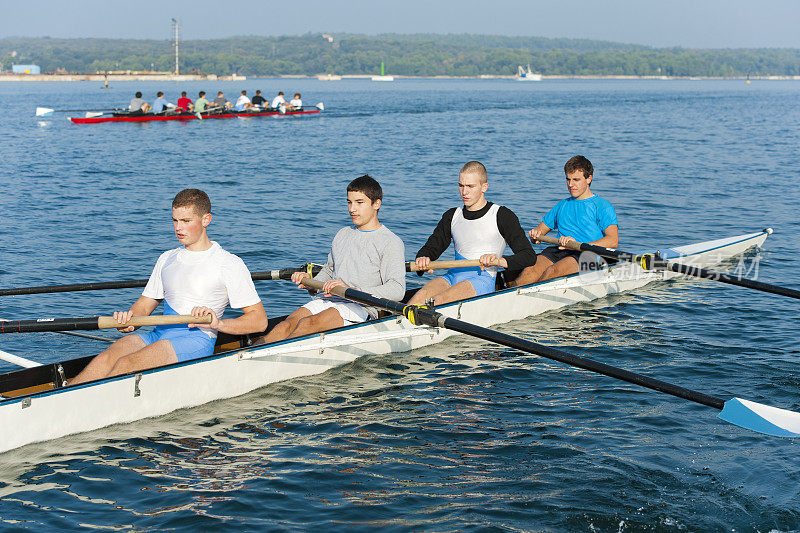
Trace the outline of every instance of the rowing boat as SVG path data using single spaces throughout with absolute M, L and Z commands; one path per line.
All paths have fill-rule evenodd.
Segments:
M 445 328 L 412 325 L 405 317 L 389 316 L 377 320 L 267 345 L 250 346 L 250 337 L 220 334 L 214 354 L 204 358 L 68 387 L 60 386 L 83 369 L 91 356 L 11 372 L 0 375 L 0 417 L 0 452 L 32 443 L 169 413 L 173 411 L 243 394 L 271 383 L 324 372 L 367 355 L 405 352 L 440 342 L 457 333 Z M 642 287 L 650 283 L 681 276 L 671 270 L 645 270 L 638 264 L 622 262 L 610 266 L 557 279 L 504 290 L 437 307 L 443 315 L 486 326 L 522 319 L 571 305 Z M 764 243 L 771 230 L 660 250 L 661 256 L 683 264 L 706 267 L 722 263 Z M 281 317 L 270 320 L 270 327 L 279 321 Z
M 269 109 L 261 111 L 247 112 L 228 111 L 220 113 L 180 113 L 151 115 L 145 114 L 132 115 L 125 113 L 115 113 L 111 116 L 67 117 L 74 124 L 90 124 L 112 122 L 142 122 L 165 121 L 179 121 L 204 119 L 222 119 L 273 116 L 289 116 L 317 114 L 321 111 L 321 107 L 314 107 L 282 112 L 275 109 Z

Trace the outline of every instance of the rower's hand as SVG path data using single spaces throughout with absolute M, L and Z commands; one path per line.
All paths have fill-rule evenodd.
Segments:
M 306 272 L 294 272 L 291 277 L 291 281 L 297 285 L 299 289 L 307 289 L 302 285 L 302 281 L 311 276 Z
M 575 239 L 569 236 L 561 236 L 559 239 L 559 249 L 562 250 L 568 249 L 566 245 L 570 242 L 577 242 Z
M 538 239 L 542 236 L 542 232 L 535 228 L 529 231 L 529 237 L 533 245 L 534 244 L 540 244 L 541 241 Z
M 481 266 L 482 271 L 487 267 L 492 266 L 499 266 L 507 269 L 507 262 L 504 258 L 500 257 L 495 254 L 483 254 L 479 259 Z
M 433 274 L 434 270 L 429 268 L 431 261 L 429 257 L 418 257 L 415 261 L 417 271 L 421 276 L 421 272 L 426 271 Z
M 212 321 L 208 324 L 204 323 L 193 323 L 187 324 L 189 328 L 197 327 L 215 329 L 219 329 L 220 321 L 213 310 L 207 307 L 203 306 L 197 306 L 192 309 L 190 313 L 192 316 L 200 318 L 209 315 L 212 317 Z
M 324 282 L 322 289 L 325 296 L 331 296 L 331 290 L 336 287 L 342 287 L 349 288 L 349 286 L 340 279 L 332 279 Z
M 113 318 L 117 320 L 121 324 L 125 324 L 133 317 L 133 313 L 129 310 L 130 311 L 115 311 L 113 314 Z M 117 328 L 118 331 L 122 333 L 128 333 L 133 332 L 136 328 L 133 326 L 129 326 L 125 327 Z

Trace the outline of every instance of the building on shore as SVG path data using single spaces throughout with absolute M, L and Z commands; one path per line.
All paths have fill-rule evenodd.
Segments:
M 41 74 L 41 70 L 39 65 L 27 64 L 18 64 L 12 65 L 12 74 L 24 74 L 37 75 Z

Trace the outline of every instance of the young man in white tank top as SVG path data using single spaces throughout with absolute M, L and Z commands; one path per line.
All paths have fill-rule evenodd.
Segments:
M 462 167 L 459 176 L 459 189 L 464 208 L 453 208 L 445 212 L 433 233 L 417 254 L 416 263 L 420 274 L 449 247 L 452 240 L 455 250 L 455 259 L 479 260 L 482 266 L 450 269 L 444 276 L 431 280 L 412 297 L 409 304 L 421 304 L 432 298 L 437 305 L 489 293 L 494 290 L 498 267 L 493 265 L 496 261 L 502 268 L 517 272 L 536 262 L 536 256 L 515 214 L 508 208 L 487 202 L 485 195 L 488 188 L 488 178 L 485 166 L 478 161 L 470 161 Z M 513 255 L 501 256 L 507 244 L 512 248 Z
M 113 316 L 122 325 L 133 316 L 150 315 L 164 300 L 164 314 L 190 314 L 196 317 L 211 315 L 211 324 L 182 324 L 156 327 L 152 332 L 125 335 L 92 360 L 80 374 L 70 381 L 70 385 L 212 355 L 218 331 L 238 335 L 265 331 L 267 324 L 267 316 L 255 288 L 249 271 L 240 258 L 226 251 L 208 237 L 207 228 L 212 219 L 210 201 L 205 192 L 197 189 L 185 189 L 176 196 L 172 204 L 172 216 L 175 234 L 183 246 L 161 253 L 142 295 L 128 311 L 114 312 Z M 220 319 L 228 303 L 244 312 L 242 316 L 232 319 Z M 135 327 L 129 326 L 118 330 L 124 333 L 134 332 Z

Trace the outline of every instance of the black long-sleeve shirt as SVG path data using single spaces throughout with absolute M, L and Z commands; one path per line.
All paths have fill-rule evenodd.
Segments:
M 512 255 L 503 256 L 508 264 L 507 271 L 518 273 L 526 267 L 536 263 L 536 254 L 517 217 L 511 210 L 504 206 L 499 206 L 497 214 L 497 222 L 499 232 L 513 252 Z M 451 227 L 453 216 L 457 208 L 452 208 L 445 212 L 431 235 L 416 255 L 416 257 L 428 257 L 432 260 L 438 259 L 450 246 L 452 239 Z M 462 207 L 462 214 L 466 220 L 476 220 L 487 214 L 493 203 L 488 202 L 483 208 L 477 211 L 470 211 Z

